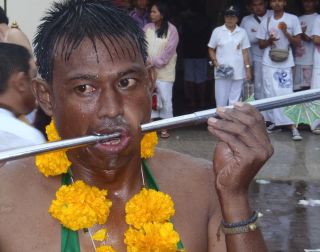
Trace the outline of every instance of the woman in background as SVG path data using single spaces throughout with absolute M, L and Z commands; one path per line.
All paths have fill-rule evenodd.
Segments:
M 151 23 L 145 25 L 144 29 L 148 46 L 148 56 L 147 63 L 155 68 L 157 76 L 156 83 L 156 91 L 163 106 L 156 111 L 152 110 L 152 118 L 161 118 L 161 119 L 173 117 L 172 106 L 172 90 L 175 79 L 175 70 L 177 55 L 176 50 L 179 39 L 178 33 L 176 27 L 168 21 L 168 17 L 169 11 L 168 6 L 165 2 L 159 1 L 152 5 L 150 16 Z M 169 134 L 167 130 L 162 130 L 160 136 L 163 138 L 168 138 Z

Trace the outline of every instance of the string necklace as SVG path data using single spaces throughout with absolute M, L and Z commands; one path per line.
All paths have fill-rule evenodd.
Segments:
M 97 247 L 93 238 L 92 231 L 91 233 L 91 228 L 87 228 L 89 229 L 84 229 L 84 232 L 89 234 L 91 242 L 95 251 L 97 250 Z M 140 168 L 140 170 L 142 182 L 142 184 L 141 188 L 146 188 L 146 186 L 144 174 L 143 167 L 141 163 Z M 74 180 L 72 175 L 71 178 L 71 182 L 74 183 Z M 103 240 L 102 245 L 106 245 L 105 240 L 104 242 Z

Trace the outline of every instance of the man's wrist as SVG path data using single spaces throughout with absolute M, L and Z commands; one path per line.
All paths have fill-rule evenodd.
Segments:
M 220 202 L 223 219 L 227 222 L 234 223 L 232 222 L 237 222 L 242 220 L 247 219 L 251 216 L 253 211 L 252 210 L 250 206 L 247 193 L 243 193 L 243 194 L 230 195 L 222 194 L 219 195 L 219 200 Z

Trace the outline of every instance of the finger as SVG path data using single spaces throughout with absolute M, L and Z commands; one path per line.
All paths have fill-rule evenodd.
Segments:
M 265 146 L 270 154 L 271 155 L 273 151 L 273 147 L 271 146 L 271 142 L 269 137 L 266 131 L 266 128 L 264 118 L 260 112 L 252 106 L 244 103 L 239 102 L 235 104 L 234 108 L 234 112 L 231 112 L 231 116 L 236 120 L 246 125 L 252 132 L 255 136 L 258 142 L 259 142 L 264 146 Z
M 230 134 L 218 128 L 211 126 L 212 124 L 208 126 L 208 128 L 209 132 L 216 136 L 220 141 L 226 143 L 230 148 L 233 152 L 234 154 L 238 154 L 239 155 L 240 153 L 247 152 L 248 147 L 234 135 L 232 134 Z M 221 121 L 214 118 L 211 119 L 219 121 Z
M 229 134 L 224 131 L 208 126 L 208 130 L 214 135 L 222 142 L 228 145 L 233 153 L 235 158 L 239 163 L 240 159 L 242 164 L 245 167 L 250 167 L 250 169 L 254 168 L 252 171 L 253 176 L 258 171 L 270 156 L 268 152 L 265 151 L 264 147 L 259 145 L 255 148 L 249 148 L 237 137 L 231 134 Z
M 217 130 L 222 131 L 229 135 L 233 135 L 233 137 L 239 138 L 247 147 L 254 148 L 257 146 L 257 141 L 255 137 L 250 131 L 250 130 L 247 126 L 243 124 L 235 123 L 232 119 L 232 118 L 227 116 L 226 113 L 220 113 L 221 118 L 226 120 L 219 120 L 215 118 L 210 118 L 208 121 L 208 127 L 212 127 L 212 128 Z
M 255 108 L 250 105 L 242 103 L 236 103 L 234 109 L 228 109 L 221 113 L 219 110 L 219 115 L 225 119 L 235 122 L 239 131 L 246 135 L 248 130 L 253 136 L 253 138 L 241 138 L 249 147 L 254 148 L 258 145 L 263 146 L 270 156 L 274 152 L 268 136 L 266 132 L 266 129 L 263 117 Z

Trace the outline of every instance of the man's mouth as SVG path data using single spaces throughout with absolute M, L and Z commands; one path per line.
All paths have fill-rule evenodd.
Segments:
M 120 135 L 113 138 L 104 140 L 99 142 L 93 146 L 94 149 L 104 155 L 114 155 L 119 153 L 128 147 L 129 144 L 131 139 L 131 135 L 127 129 L 119 128 L 116 129 L 110 130 L 103 130 L 98 132 L 99 135 L 111 135 L 116 133 L 120 133 Z
M 101 140 L 101 144 L 106 145 L 115 145 L 119 144 L 121 140 L 120 140 L 119 136 L 118 138 L 110 139 L 102 141 Z

